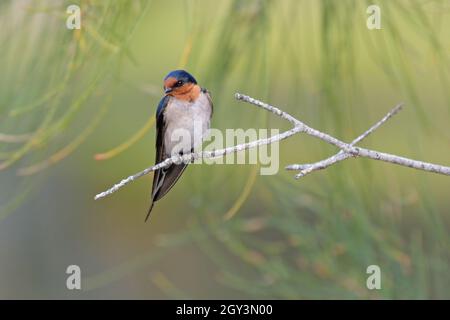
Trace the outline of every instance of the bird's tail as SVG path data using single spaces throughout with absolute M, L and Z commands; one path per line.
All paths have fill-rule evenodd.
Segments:
M 148 219 L 153 208 L 154 204 L 154 202 L 152 198 L 151 204 L 145 219 L 145 221 L 146 223 Z

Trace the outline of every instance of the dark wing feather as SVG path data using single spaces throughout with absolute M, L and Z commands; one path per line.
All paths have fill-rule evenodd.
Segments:
M 151 205 L 148 211 L 145 221 L 148 219 L 153 207 L 154 203 L 155 202 L 160 199 L 172 188 L 186 168 L 187 164 L 172 164 L 171 166 L 161 169 L 155 171 L 153 180 Z M 157 132 L 156 143 L 156 156 L 155 163 L 159 163 L 165 159 L 164 138 L 165 131 L 164 112 L 170 98 L 169 96 L 165 96 L 160 102 L 157 109 L 156 118 L 156 128 Z

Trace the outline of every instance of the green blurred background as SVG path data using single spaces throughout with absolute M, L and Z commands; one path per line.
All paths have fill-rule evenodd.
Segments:
M 261 110 L 234 100 L 234 92 L 242 92 L 280 107 L 314 127 L 350 142 L 400 102 L 405 102 L 406 108 L 361 145 L 404 156 L 449 165 L 450 153 L 450 54 L 450 1 L 262 0 L 234 1 L 16 0 L 1 0 L 0 11 L 0 298 L 214 298 L 361 299 L 450 298 L 450 178 L 364 159 L 352 159 L 298 180 L 282 168 L 288 164 L 313 162 L 334 154 L 338 150 L 308 136 L 296 136 L 280 143 L 280 172 L 272 176 L 260 176 L 258 165 L 191 165 L 175 188 L 155 208 L 148 224 L 143 221 L 148 207 L 152 175 L 140 179 L 110 197 L 94 202 L 94 195 L 127 176 L 153 164 L 155 136 L 152 117 L 162 93 L 162 79 L 171 69 L 186 68 L 213 94 L 215 109 L 213 128 L 289 128 L 288 124 Z M 67 291 L 65 269 L 73 263 L 82 267 L 82 291 Z M 366 289 L 366 266 L 379 264 L 382 274 L 382 291 Z M 66 7 L 78 3 L 82 12 L 82 30 L 66 29 Z M 368 30 L 366 7 L 374 3 L 381 7 L 382 30 Z

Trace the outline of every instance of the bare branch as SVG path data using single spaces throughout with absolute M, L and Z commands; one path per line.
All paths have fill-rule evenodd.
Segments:
M 317 162 L 312 164 L 295 164 L 287 166 L 285 170 L 301 170 L 295 177 L 297 179 L 301 178 L 314 171 L 321 170 L 326 168 L 336 163 L 344 160 L 352 156 L 351 155 L 341 150 L 335 155 L 323 160 Z M 403 106 L 403 103 L 400 103 L 388 113 L 379 121 L 374 125 L 366 131 L 351 142 L 350 146 L 353 146 L 362 141 L 376 130 L 387 121 L 401 110 Z
M 105 191 L 96 195 L 95 200 L 105 197 L 117 191 L 124 186 L 137 179 L 153 171 L 167 167 L 174 163 L 188 163 L 197 159 L 218 158 L 233 153 L 280 141 L 298 133 L 302 132 L 320 139 L 341 149 L 339 153 L 329 158 L 313 164 L 297 165 L 291 165 L 286 168 L 289 170 L 302 170 L 296 177 L 301 177 L 311 172 L 328 167 L 333 164 L 351 157 L 363 157 L 392 163 L 421 170 L 443 174 L 450 175 L 450 167 L 443 166 L 411 159 L 377 151 L 353 146 L 363 140 L 377 129 L 401 109 L 402 105 L 396 107 L 377 123 L 349 144 L 320 131 L 312 128 L 285 112 L 278 108 L 245 95 L 237 93 L 235 99 L 249 103 L 269 111 L 293 124 L 293 128 L 284 132 L 265 139 L 261 139 L 227 148 L 218 150 L 193 153 L 180 156 L 173 156 L 157 164 L 127 178 Z
M 301 127 L 300 131 L 317 138 L 337 147 L 351 156 L 356 157 L 363 157 L 395 164 L 417 169 L 446 175 L 450 175 L 450 167 L 424 162 L 386 153 L 359 147 L 355 147 L 340 140 L 328 134 L 312 128 L 308 126 L 299 120 L 284 112 L 280 111 L 283 115 L 279 114 L 281 116 L 286 119 L 293 119 L 295 126 Z M 238 99 L 255 105 L 274 110 L 280 110 L 248 96 L 242 95 L 237 95 Z
M 295 127 L 280 134 L 275 135 L 268 138 L 256 140 L 251 142 L 230 147 L 223 149 L 211 151 L 205 151 L 196 153 L 192 153 L 181 156 L 177 155 L 167 159 L 160 163 L 146 169 L 134 175 L 130 176 L 116 184 L 108 190 L 98 194 L 95 196 L 95 200 L 105 197 L 117 191 L 122 187 L 135 180 L 153 171 L 167 167 L 174 163 L 178 164 L 183 162 L 188 163 L 198 159 L 204 159 L 211 158 L 209 159 L 219 158 L 229 154 L 253 148 L 259 146 L 271 144 L 275 142 L 283 140 L 299 132 L 299 127 Z

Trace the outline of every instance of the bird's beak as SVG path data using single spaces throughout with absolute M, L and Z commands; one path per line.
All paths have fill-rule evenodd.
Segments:
M 173 89 L 171 88 L 166 88 L 164 92 L 166 94 L 167 94 L 173 91 Z

